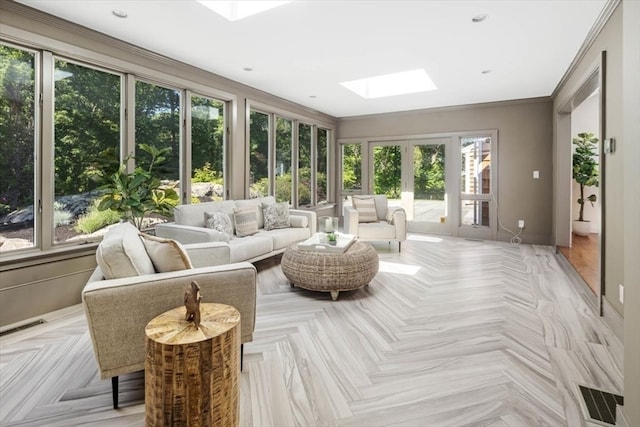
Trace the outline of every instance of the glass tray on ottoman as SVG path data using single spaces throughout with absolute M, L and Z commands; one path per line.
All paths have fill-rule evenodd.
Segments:
M 353 243 L 356 240 L 354 235 L 347 234 L 335 233 L 337 237 L 336 245 L 331 245 L 327 242 L 323 243 L 320 238 L 327 235 L 324 233 L 316 233 L 310 238 L 302 242 L 297 245 L 298 249 L 302 250 L 324 252 L 344 253 Z

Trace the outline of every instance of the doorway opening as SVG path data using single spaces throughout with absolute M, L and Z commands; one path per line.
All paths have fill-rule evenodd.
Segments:
M 602 270 L 604 226 L 603 184 L 604 170 L 602 137 L 605 133 L 604 124 L 604 90 L 602 82 L 602 72 L 600 68 L 593 72 L 561 112 L 566 114 L 565 120 L 567 121 L 566 131 L 570 131 L 571 137 L 559 139 L 559 143 L 572 145 L 567 151 L 567 162 L 562 164 L 574 172 L 576 145 L 573 141 L 581 134 L 593 134 L 597 139 L 591 159 L 596 165 L 597 176 L 594 185 L 584 185 L 582 191 L 574 173 L 570 175 L 571 181 L 568 200 L 564 201 L 571 219 L 565 223 L 568 228 L 567 239 L 557 241 L 558 249 L 566 258 L 600 302 L 604 291 L 602 283 L 603 272 Z M 581 208 L 582 201 L 583 221 L 576 224 Z M 584 232 L 578 230 L 578 224 L 585 228 Z

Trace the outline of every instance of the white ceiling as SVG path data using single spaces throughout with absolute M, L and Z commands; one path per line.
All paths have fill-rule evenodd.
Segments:
M 263 13 L 231 23 L 194 0 L 111 0 L 18 0 L 22 3 L 147 49 L 198 67 L 336 117 L 341 117 L 545 96 L 551 95 L 605 4 L 607 0 L 583 0 L 407 1 L 403 0 L 295 1 Z M 439 89 L 435 91 L 374 99 L 364 99 L 341 86 L 340 82 L 423 67 Z M 127 19 L 117 18 L 111 13 L 115 9 L 127 11 Z M 489 15 L 483 23 L 473 23 L 471 18 L 481 14 Z

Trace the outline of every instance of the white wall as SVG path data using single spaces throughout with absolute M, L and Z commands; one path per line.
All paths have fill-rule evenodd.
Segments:
M 599 106 L 600 98 L 599 92 L 587 99 L 574 109 L 571 115 L 571 134 L 573 138 L 577 137 L 578 133 L 587 132 L 593 133 L 599 138 L 600 133 L 599 118 Z M 585 187 L 585 198 L 594 193 L 597 197 L 597 202 L 592 205 L 588 201 L 585 205 L 584 210 L 584 220 L 590 221 L 590 233 L 599 233 L 601 229 L 600 200 L 601 202 L 599 187 Z M 580 205 L 576 202 L 580 196 L 580 186 L 572 179 L 572 197 L 571 210 L 573 219 L 578 219 Z M 572 146 L 572 153 L 576 148 Z M 594 157 L 598 159 L 598 154 Z

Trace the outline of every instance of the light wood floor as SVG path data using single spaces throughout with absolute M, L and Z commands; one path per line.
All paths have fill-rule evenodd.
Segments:
M 342 293 L 335 303 L 328 295 L 289 287 L 276 259 L 259 264 L 257 321 L 254 341 L 245 345 L 244 370 L 241 374 L 241 426 L 461 426 L 574 426 L 593 425 L 585 421 L 576 385 L 580 384 L 617 393 L 622 393 L 622 344 L 593 312 L 594 299 L 563 257 L 547 247 L 413 235 L 398 254 L 396 245 L 377 244 L 381 262 L 379 274 L 366 289 Z M 46 316 L 50 322 L 0 338 L 0 425 L 5 426 L 24 425 L 71 426 L 142 426 L 144 422 L 144 384 L 142 372 L 121 377 L 120 410 L 111 409 L 110 380 L 99 380 L 82 310 L 77 306 Z
M 569 262 L 576 270 L 596 296 L 599 294 L 600 280 L 599 250 L 599 234 L 592 233 L 587 236 L 582 236 L 572 235 L 572 247 L 559 247 L 560 252 L 566 257 Z

